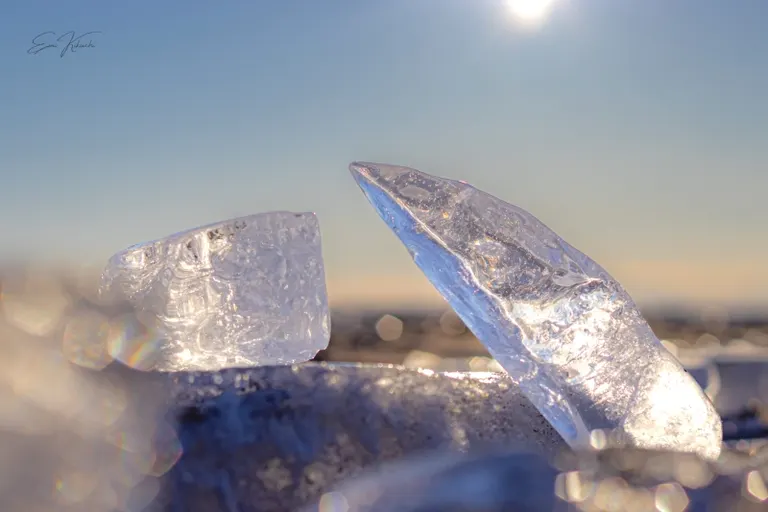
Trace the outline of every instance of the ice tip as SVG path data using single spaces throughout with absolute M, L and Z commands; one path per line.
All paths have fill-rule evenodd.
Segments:
M 359 181 L 362 178 L 371 179 L 372 175 L 376 172 L 377 164 L 366 162 L 355 161 L 349 165 L 349 169 L 355 179 Z
M 372 184 L 377 184 L 386 188 L 386 183 L 391 183 L 400 178 L 406 176 L 429 176 L 411 167 L 389 164 L 357 161 L 349 164 L 349 169 L 358 183 L 366 182 Z

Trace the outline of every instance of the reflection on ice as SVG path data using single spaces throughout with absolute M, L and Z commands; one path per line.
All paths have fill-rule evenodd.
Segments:
M 610 444 L 695 452 L 714 459 L 720 453 L 721 429 L 719 417 L 701 389 L 657 339 L 628 294 L 603 268 L 555 234 L 531 214 L 462 182 L 434 177 L 413 169 L 382 164 L 356 163 L 350 169 L 374 208 L 405 245 L 414 260 L 467 325 L 571 446 L 588 449 L 592 429 L 607 430 Z
M 129 302 L 138 312 L 143 328 L 156 343 L 135 343 L 130 340 L 116 341 L 115 356 L 129 359 L 137 357 L 154 370 L 214 370 L 222 368 L 305 362 L 329 344 L 329 315 L 318 223 L 314 213 L 271 212 L 226 221 L 190 230 L 159 240 L 130 247 L 111 258 L 103 274 L 103 292 Z M 154 349 L 152 354 L 145 353 L 148 346 Z

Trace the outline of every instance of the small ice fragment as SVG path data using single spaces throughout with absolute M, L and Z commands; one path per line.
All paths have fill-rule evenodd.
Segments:
M 113 256 L 103 272 L 101 291 L 130 303 L 144 323 L 153 330 L 153 337 L 159 340 L 152 370 L 167 371 L 195 370 L 210 371 L 226 368 L 299 363 L 309 360 L 328 345 L 330 322 L 318 221 L 314 213 L 271 212 L 229 220 L 179 233 L 162 239 L 133 246 Z
M 674 451 L 695 452 L 710 459 L 718 456 L 721 446 L 721 422 L 710 401 L 691 377 L 657 339 L 628 294 L 604 269 L 559 237 L 531 214 L 462 182 L 435 177 L 410 168 L 370 163 L 354 163 L 349 168 L 374 208 L 404 244 L 418 266 L 505 370 L 520 382 L 521 389 L 573 448 L 589 448 L 591 430 L 609 430 L 613 444 Z

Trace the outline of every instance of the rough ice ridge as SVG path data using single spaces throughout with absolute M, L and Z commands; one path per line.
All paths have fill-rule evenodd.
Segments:
M 353 163 L 349 169 L 373 206 L 406 247 L 414 261 L 509 374 L 518 381 L 523 392 L 573 448 L 586 448 L 609 441 L 614 445 L 699 453 L 706 458 L 718 457 L 721 446 L 721 422 L 708 398 L 672 355 L 660 343 L 628 294 L 603 268 L 563 240 L 530 213 L 462 182 L 432 176 L 410 168 L 371 163 Z
M 318 221 L 314 213 L 270 212 L 225 221 L 189 230 L 158 240 L 133 246 L 113 256 L 103 272 L 101 291 L 130 303 L 153 335 L 155 363 L 152 369 L 162 371 L 198 370 L 209 371 L 225 368 L 299 363 L 310 359 L 328 344 L 330 322 Z

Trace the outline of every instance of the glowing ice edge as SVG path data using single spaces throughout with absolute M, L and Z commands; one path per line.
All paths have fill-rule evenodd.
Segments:
M 518 382 L 522 391 L 573 448 L 589 449 L 595 437 L 612 445 L 695 453 L 710 460 L 718 457 L 721 449 L 721 420 L 703 390 L 657 339 L 629 295 L 604 269 L 563 240 L 530 213 L 462 182 L 434 177 L 411 168 L 369 163 L 353 163 L 350 170 L 374 208 L 404 244 L 418 266 L 497 361 Z

